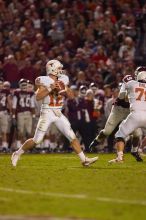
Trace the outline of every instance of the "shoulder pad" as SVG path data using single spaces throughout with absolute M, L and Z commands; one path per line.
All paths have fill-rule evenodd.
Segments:
M 39 86 L 41 83 L 41 78 L 39 77 L 38 76 L 35 80 L 35 85 Z
M 70 84 L 69 83 L 69 77 L 66 75 L 63 74 L 57 79 L 61 81 L 66 85 Z
M 133 76 L 131 75 L 126 75 L 123 79 L 124 84 L 125 83 L 129 83 L 127 82 L 134 80 Z
M 37 78 L 36 77 L 35 84 L 38 86 L 48 86 L 52 83 L 54 83 L 54 80 L 48 76 L 41 76 Z

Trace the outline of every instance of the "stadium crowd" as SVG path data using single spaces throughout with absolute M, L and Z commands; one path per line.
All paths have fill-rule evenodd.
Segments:
M 146 46 L 141 34 L 144 29 L 146 10 L 146 4 L 141 0 L 119 0 L 115 1 L 111 0 L 106 1 L 102 0 L 81 0 L 73 1 L 65 0 L 59 1 L 44 0 L 40 1 L 34 0 L 0 0 L 0 105 L 0 120 L 1 142 L 1 150 L 13 149 L 19 148 L 24 139 L 33 134 L 34 128 L 39 116 L 39 103 L 36 103 L 34 94 L 35 88 L 34 84 L 36 77 L 45 75 L 45 65 L 48 60 L 56 58 L 62 62 L 65 70 L 70 79 L 70 85 L 74 92 L 76 98 L 72 99 L 66 99 L 64 108 L 64 112 L 69 119 L 73 128 L 77 133 L 81 139 L 82 145 L 88 153 L 90 143 L 94 138 L 99 130 L 103 127 L 108 116 L 112 105 L 118 93 L 118 86 L 125 74 L 133 73 L 138 64 L 143 64 L 143 59 L 146 55 Z M 50 151 L 58 149 L 68 150 L 68 143 L 53 126 L 49 131 L 42 146 Z M 112 143 L 108 142 L 109 150 L 112 150 Z

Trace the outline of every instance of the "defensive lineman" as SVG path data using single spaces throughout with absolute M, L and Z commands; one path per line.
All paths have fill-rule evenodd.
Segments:
M 63 74 L 63 65 L 57 60 L 51 60 L 47 62 L 46 66 L 46 70 L 47 76 L 38 77 L 36 80 L 36 84 L 38 88 L 36 92 L 36 97 L 37 101 L 42 100 L 42 106 L 41 111 L 40 118 L 38 122 L 34 137 L 29 139 L 21 146 L 19 150 L 18 150 L 13 153 L 11 158 L 13 167 L 14 166 L 16 166 L 19 159 L 22 154 L 26 151 L 34 147 L 35 145 L 40 143 L 43 139 L 47 130 L 52 123 L 54 123 L 57 127 L 69 140 L 74 150 L 78 155 L 81 160 L 81 161 L 84 166 L 88 166 L 93 163 L 98 159 L 98 157 L 90 158 L 86 157 L 81 149 L 79 142 L 74 133 L 67 118 L 63 115 L 61 111 L 63 104 L 63 98 L 62 94 L 60 90 L 60 85 L 58 84 L 58 80 L 62 82 L 65 86 L 65 91 L 67 95 L 71 94 L 71 92 L 68 86 L 69 82 L 69 80 L 67 76 Z

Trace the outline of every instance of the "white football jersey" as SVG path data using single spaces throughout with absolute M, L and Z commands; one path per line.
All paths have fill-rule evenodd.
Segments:
M 62 109 L 63 105 L 63 96 L 59 95 L 57 95 L 57 96 L 50 93 L 49 95 L 45 97 L 42 101 L 42 108 L 53 108 Z M 48 76 L 41 76 L 36 79 L 36 80 L 39 84 L 48 88 L 50 88 L 50 86 L 52 83 L 53 85 L 55 81 L 50 77 Z M 61 81 L 66 85 L 70 84 L 69 83 L 69 79 L 68 76 L 67 76 L 63 74 L 57 79 Z
M 131 75 L 130 77 L 129 75 L 124 77 L 123 81 L 125 85 L 125 89 L 127 90 L 127 93 L 130 105 L 130 110 L 145 110 L 146 112 L 146 83 L 139 82 L 133 79 Z

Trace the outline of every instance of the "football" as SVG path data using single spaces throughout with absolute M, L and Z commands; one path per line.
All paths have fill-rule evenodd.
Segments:
M 59 89 L 59 91 L 65 90 L 65 85 L 62 81 L 58 80 L 57 82 Z
M 56 86 L 57 90 L 59 94 L 61 94 L 65 92 L 65 85 L 62 81 L 58 80 L 57 79 Z

